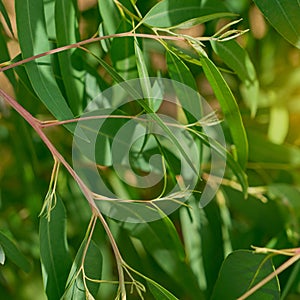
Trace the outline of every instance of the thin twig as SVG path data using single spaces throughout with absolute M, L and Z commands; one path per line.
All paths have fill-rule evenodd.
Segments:
M 124 33 L 120 33 L 114 34 L 98 37 L 94 37 L 75 43 L 60 47 L 41 53 L 24 59 L 20 61 L 12 63 L 8 65 L 1 68 L 0 67 L 0 72 L 4 72 L 5 71 L 24 64 L 42 57 L 71 49 L 78 48 L 84 45 L 96 42 L 103 40 L 112 38 L 131 37 L 139 37 L 153 39 L 158 40 L 162 39 L 167 40 L 172 40 L 183 41 L 186 39 L 185 38 L 177 36 L 159 36 L 152 34 L 134 33 L 130 32 L 126 32 Z
M 238 300 L 244 300 L 247 298 L 263 286 L 271 280 L 276 276 L 293 264 L 298 260 L 300 259 L 300 254 L 297 254 L 289 259 L 283 264 L 266 277 L 237 299 Z

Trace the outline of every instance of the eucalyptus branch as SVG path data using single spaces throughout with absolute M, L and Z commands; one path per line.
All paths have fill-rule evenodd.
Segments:
M 70 49 L 79 48 L 84 45 L 94 43 L 102 40 L 114 38 L 129 37 L 139 37 L 152 39 L 157 40 L 161 39 L 168 40 L 173 40 L 182 41 L 186 40 L 182 37 L 176 36 L 159 36 L 151 34 L 135 33 L 130 31 L 128 32 L 114 34 L 98 37 L 94 37 L 78 42 L 64 46 L 53 49 L 24 59 L 17 62 L 13 62 L 11 61 L 0 64 L 1 68 L 0 69 L 0 73 L 16 67 L 45 56 L 65 51 Z
M 50 151 L 55 161 L 60 162 L 67 170 L 77 183 L 82 191 L 90 206 L 92 211 L 100 220 L 108 236 L 116 258 L 117 265 L 120 283 L 120 287 L 122 298 L 122 300 L 126 300 L 126 291 L 124 281 L 124 276 L 122 267 L 123 261 L 122 257 L 119 251 L 118 247 L 109 227 L 106 221 L 96 205 L 94 201 L 92 193 L 90 190 L 75 171 L 55 147 L 43 131 L 40 121 L 35 118 L 25 109 L 13 98 L 0 89 L 0 96 L 14 109 L 27 121 L 36 132 L 47 147 Z

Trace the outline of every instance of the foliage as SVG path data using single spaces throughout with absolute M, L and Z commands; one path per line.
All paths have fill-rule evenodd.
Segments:
M 185 0 L 140 1 L 118 0 L 80 1 L 66 0 L 15 0 L 15 8 L 10 1 L 0 0 L 0 113 L 0 182 L 0 295 L 6 299 L 212 299 L 297 299 L 300 293 L 299 276 L 299 194 L 300 178 L 298 173 L 300 158 L 299 142 L 300 64 L 300 8 L 298 0 L 242 0 Z M 81 172 L 76 159 L 76 148 L 88 149 L 80 163 L 94 160 L 95 170 L 91 164 Z M 176 101 L 166 101 L 163 96 L 169 96 L 166 82 L 171 82 Z M 144 187 L 142 183 L 146 178 L 153 185 Z M 185 177 L 194 179 L 185 185 Z M 163 175 L 152 183 L 157 174 Z M 94 180 L 96 173 L 102 181 Z M 125 151 L 129 158 L 124 160 Z

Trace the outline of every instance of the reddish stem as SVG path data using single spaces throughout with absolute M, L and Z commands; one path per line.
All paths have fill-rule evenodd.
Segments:
M 16 62 L 4 67 L 0 68 L 0 73 L 18 66 L 29 62 L 47 55 L 51 55 L 52 54 L 61 52 L 69 49 L 78 48 L 83 45 L 99 41 L 106 39 L 120 37 L 140 37 L 153 39 L 157 40 L 161 39 L 168 40 L 177 40 L 184 41 L 185 39 L 184 37 L 172 36 L 163 36 L 161 35 L 159 36 L 151 34 L 134 33 L 130 32 L 126 32 L 124 33 L 120 33 L 99 37 L 95 38 L 91 38 L 72 44 L 60 47 L 41 53 L 24 59 L 20 61 Z

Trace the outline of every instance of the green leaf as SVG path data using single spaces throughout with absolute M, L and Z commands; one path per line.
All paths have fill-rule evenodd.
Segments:
M 5 261 L 5 253 L 3 248 L 0 243 L 0 264 L 4 265 Z
M 193 112 L 193 116 L 187 114 L 188 121 L 191 123 L 199 120 L 202 116 L 201 100 L 199 94 L 192 94 L 196 97 L 191 97 L 191 93 L 184 87 L 188 86 L 196 91 L 198 90 L 195 80 L 190 70 L 182 60 L 175 54 L 168 51 L 167 54 L 167 59 L 168 71 L 170 75 L 171 79 L 175 80 L 184 84 L 181 88 L 175 88 L 180 102 L 185 103 L 184 108 L 189 112 Z M 189 95 L 189 97 L 186 96 Z
M 16 8 L 17 24 L 18 36 L 23 58 L 27 58 L 50 50 L 44 16 L 43 1 L 25 0 L 18 0 L 15 2 Z M 72 112 L 68 106 L 55 80 L 51 66 L 51 57 L 48 55 L 25 64 L 25 68 L 27 72 L 33 88 L 40 99 L 49 110 L 57 119 L 62 120 L 72 119 L 74 117 Z M 69 130 L 73 131 L 77 124 L 70 124 L 66 126 Z
M 266 254 L 256 254 L 250 251 L 239 250 L 233 252 L 227 257 L 222 266 L 211 300 L 215 300 L 226 299 L 230 300 L 236 299 L 268 275 L 274 271 L 273 264 L 269 259 L 265 262 Z M 275 276 L 274 278 L 248 298 L 246 299 L 259 300 L 269 300 L 280 299 L 280 289 L 277 278 Z
M 112 34 L 116 33 L 117 30 L 121 21 L 121 17 L 119 12 L 114 1 L 108 0 L 98 0 L 98 5 L 100 13 L 101 16 L 103 21 L 103 25 L 105 29 L 106 34 Z
M 226 148 L 225 148 L 216 141 L 212 139 L 208 139 L 206 135 L 200 132 L 197 132 L 193 131 L 201 140 L 203 143 L 215 151 L 221 157 L 225 160 L 227 164 L 235 175 L 240 183 L 242 188 L 243 194 L 246 199 L 248 192 L 248 184 L 247 175 L 238 162 L 235 161 L 232 155 L 228 152 Z
M 151 9 L 140 22 L 152 26 L 164 28 L 169 27 L 177 27 L 181 24 L 183 28 L 189 26 L 209 21 L 210 20 L 221 17 L 233 16 L 234 14 L 227 12 L 225 5 L 221 2 L 216 0 L 204 1 L 202 3 L 198 0 L 189 0 L 185 1 L 177 0 L 163 0 L 158 3 L 154 6 Z
M 136 62 L 139 76 L 143 93 L 148 101 L 148 104 L 152 111 L 155 112 L 158 110 L 163 100 L 163 96 L 159 94 L 157 99 L 155 96 L 155 85 L 153 88 L 150 81 L 146 62 L 144 57 L 144 53 L 142 51 L 140 47 L 137 39 L 135 39 L 134 47 L 135 51 Z
M 0 243 L 4 252 L 9 259 L 19 267 L 26 272 L 30 272 L 31 266 L 29 262 L 26 257 L 22 254 L 13 241 L 0 231 Z
M 288 41 L 295 46 L 300 49 L 300 4 L 299 0 L 254 0 L 255 3 L 273 27 Z
M 237 75 L 244 84 L 242 91 L 245 99 L 251 110 L 251 115 L 254 117 L 257 109 L 259 94 L 259 84 L 257 78 L 255 69 L 253 64 L 247 52 L 234 40 L 230 40 L 225 42 L 211 41 L 212 46 L 217 55 L 220 56 L 224 63 L 228 65 Z
M 153 110 L 149 106 L 147 102 L 143 100 L 138 100 L 138 102 L 141 106 L 156 123 L 160 126 L 176 147 L 187 162 L 194 173 L 198 176 L 197 167 L 193 163 L 190 157 L 186 153 L 180 142 L 172 132 L 170 129 L 164 122 L 157 114 L 153 113 Z M 111 76 L 115 82 L 124 84 L 121 87 L 134 99 L 143 99 L 144 97 L 129 84 L 121 76 L 106 62 L 102 58 L 98 57 L 96 58 L 103 67 Z
M 0 11 L 3 16 L 6 23 L 12 35 L 14 35 L 11 23 L 7 12 L 2 0 L 0 0 Z
M 213 89 L 222 109 L 226 121 L 227 121 L 232 138 L 235 145 L 238 158 L 238 161 L 242 168 L 245 168 L 248 157 L 248 143 L 246 134 L 241 115 L 238 106 L 234 97 L 231 91 L 223 77 L 220 72 L 211 60 L 207 57 L 201 55 L 200 58 L 204 72 Z
M 50 220 L 49 222 L 46 215 L 42 216 L 40 220 L 40 251 L 44 284 L 46 293 L 49 299 L 60 299 L 64 292 L 64 288 L 71 265 L 70 254 L 69 256 L 66 234 L 66 212 L 62 201 L 57 195 L 57 202 L 50 215 Z
M 87 240 L 85 239 L 82 243 L 77 253 L 70 272 L 67 282 L 66 287 L 66 291 L 64 295 L 63 299 L 74 300 L 85 300 L 88 292 L 96 297 L 101 283 L 91 282 L 86 279 L 87 285 L 89 291 L 86 291 L 84 285 L 81 271 L 78 275 L 78 270 L 80 269 L 82 262 L 84 251 L 87 245 Z M 95 242 L 92 240 L 88 247 L 84 261 L 84 268 L 86 276 L 92 279 L 99 280 L 101 279 L 102 269 L 102 255 L 100 250 Z
M 167 290 L 156 282 L 148 278 L 145 278 L 147 282 L 149 289 L 156 300 L 178 300 L 178 298 L 177 298 Z
M 197 204 L 194 197 L 191 197 L 188 202 L 189 207 L 182 207 L 180 210 L 180 219 L 185 249 L 187 256 L 187 260 L 190 266 L 198 281 L 199 286 L 202 290 L 206 290 L 206 279 L 204 267 L 203 263 L 202 248 L 201 227 L 202 227 L 201 223 L 205 216 L 203 212 Z
M 72 55 L 76 51 L 73 49 L 58 53 L 59 64 L 62 78 L 64 85 L 69 105 L 71 108 L 73 113 L 76 115 L 80 112 L 82 103 L 84 88 L 83 81 L 83 77 L 84 73 L 75 69 L 73 65 Z M 57 46 L 59 47 L 75 43 L 78 41 L 77 37 L 79 37 L 78 24 L 76 16 L 76 11 L 75 2 L 72 0 L 56 0 L 55 5 L 55 20 L 56 28 Z
M 134 44 L 134 37 L 123 37 L 121 38 L 114 38 L 111 44 L 111 58 L 114 67 L 118 72 L 125 80 L 130 79 L 138 77 L 135 53 Z M 117 33 L 126 32 L 132 30 L 132 26 L 124 19 L 123 19 L 120 24 L 117 30 Z M 122 49 L 122 51 L 119 50 Z
M 127 230 L 129 235 L 140 240 L 148 253 L 154 258 L 156 262 L 166 273 L 169 276 L 184 290 L 191 294 L 196 295 L 200 300 L 202 295 L 197 282 L 196 278 L 185 261 L 185 255 L 183 247 L 180 241 L 174 225 L 168 217 L 149 223 L 126 223 L 122 226 Z M 178 274 L 184 274 L 184 277 L 179 277 Z

